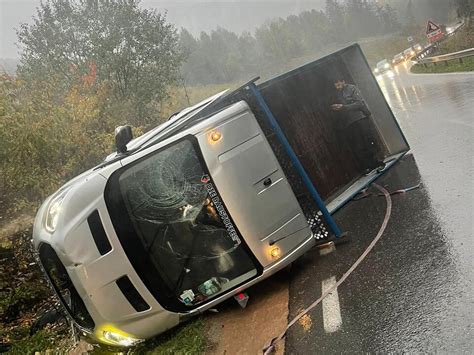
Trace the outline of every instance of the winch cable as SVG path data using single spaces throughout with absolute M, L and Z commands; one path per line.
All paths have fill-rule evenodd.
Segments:
M 382 193 L 386 200 L 386 210 L 384 219 L 378 233 L 363 253 L 341 278 L 337 281 L 335 285 L 330 288 L 325 292 L 315 301 L 290 321 L 282 333 L 277 337 L 269 341 L 262 350 L 264 354 L 269 354 L 275 350 L 275 345 L 284 338 L 289 328 L 316 306 L 326 297 L 339 287 L 359 265 L 372 250 L 383 234 L 386 228 L 391 215 L 392 205 L 390 194 L 385 188 L 377 184 L 373 183 L 372 185 Z
M 415 185 L 414 186 L 396 190 L 388 193 L 392 196 L 397 194 L 401 194 L 417 189 L 421 187 L 421 183 L 419 183 Z M 354 201 L 358 201 L 364 199 L 368 197 L 374 196 L 371 192 L 367 192 L 367 188 L 358 195 L 351 199 Z M 385 195 L 381 193 L 380 193 L 376 195 L 375 196 L 383 197 Z

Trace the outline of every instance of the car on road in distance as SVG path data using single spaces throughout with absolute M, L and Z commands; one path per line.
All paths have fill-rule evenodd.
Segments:
M 402 53 L 399 53 L 395 55 L 392 61 L 392 64 L 395 65 L 396 65 L 404 61 L 405 59 L 403 51 Z
M 414 55 L 415 57 L 416 53 L 414 49 L 413 48 L 409 48 L 405 50 L 403 51 L 405 52 L 403 52 L 405 60 L 410 60 Z
M 388 60 L 386 59 L 383 60 L 378 62 L 374 70 L 374 73 L 378 75 L 382 74 L 392 69 L 392 67 Z
M 399 64 L 405 61 L 405 57 L 403 53 L 404 52 L 396 54 L 395 54 L 394 58 L 393 56 L 392 64 L 395 65 Z
M 420 53 L 424 48 L 421 44 L 418 43 L 414 45 L 413 48 L 415 50 L 416 54 Z

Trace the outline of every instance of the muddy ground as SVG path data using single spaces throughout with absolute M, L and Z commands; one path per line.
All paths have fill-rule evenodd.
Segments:
M 0 353 L 27 354 L 55 352 L 74 354 L 116 354 L 120 349 L 88 344 L 84 339 L 79 339 L 70 326 L 48 284 L 34 256 L 31 240 L 31 227 L 18 232 L 20 224 L 11 229 L 17 231 L 0 239 Z M 285 328 L 288 312 L 288 298 L 289 270 L 286 270 L 246 291 L 250 297 L 247 306 L 244 310 L 232 299 L 220 304 L 217 309 L 150 340 L 133 349 L 124 350 L 127 354 L 199 353 L 222 354 L 258 354 L 268 340 L 280 333 Z M 276 354 L 282 354 L 285 346 L 281 342 Z

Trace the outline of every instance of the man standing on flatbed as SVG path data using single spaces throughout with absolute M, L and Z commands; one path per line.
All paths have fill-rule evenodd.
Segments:
M 368 174 L 376 169 L 380 171 L 386 167 L 382 157 L 383 151 L 378 133 L 372 121 L 371 113 L 358 88 L 354 85 L 346 83 L 344 79 L 338 79 L 333 83 L 337 91 L 336 102 L 331 106 L 331 110 L 341 113 L 342 127 L 346 133 L 346 137 L 350 146 L 359 156 L 361 165 L 366 168 L 365 173 Z

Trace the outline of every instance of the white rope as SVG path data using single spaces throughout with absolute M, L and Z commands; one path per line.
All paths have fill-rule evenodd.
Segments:
M 390 193 L 383 187 L 373 183 L 373 186 L 377 188 L 385 197 L 387 206 L 385 216 L 382 224 L 376 236 L 362 254 L 343 276 L 338 280 L 336 284 L 323 293 L 320 298 L 315 301 L 288 323 L 287 327 L 285 329 L 278 337 L 274 338 L 262 348 L 265 355 L 270 353 L 275 350 L 276 344 L 284 338 L 289 328 L 294 325 L 297 321 L 320 303 L 326 297 L 344 282 L 347 278 L 359 265 L 371 251 L 383 234 L 385 230 L 391 215 L 392 203 Z

